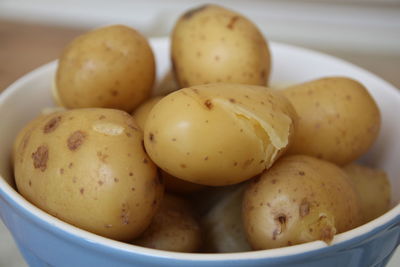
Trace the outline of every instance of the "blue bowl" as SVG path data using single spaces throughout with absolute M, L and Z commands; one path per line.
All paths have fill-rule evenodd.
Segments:
M 84 231 L 57 219 L 37 208 L 24 199 L 14 188 L 10 157 L 13 141 L 18 131 L 44 108 L 55 106 L 50 93 L 57 62 L 52 62 L 35 70 L 14 83 L 0 95 L 0 127 L 1 131 L 0 142 L 0 216 L 11 233 L 26 261 L 32 266 L 124 266 L 288 266 L 305 267 L 322 266 L 326 267 L 335 266 L 385 266 L 399 243 L 400 237 L 400 190 L 392 190 L 392 209 L 377 219 L 350 231 L 336 235 L 331 246 L 319 241 L 283 248 L 250 252 L 215 254 L 177 253 L 145 248 L 112 240 Z M 363 83 L 377 101 L 382 113 L 382 128 L 379 138 L 367 155 L 361 159 L 370 165 L 385 169 L 390 176 L 393 189 L 400 188 L 400 180 L 397 176 L 400 172 L 398 161 L 400 157 L 400 144 L 397 139 L 400 134 L 400 125 L 396 116 L 400 113 L 400 94 L 396 88 L 370 73 L 358 67 L 338 59 L 319 53 L 279 43 L 270 43 L 273 60 L 272 86 L 279 86 L 301 82 L 326 76 L 345 76 L 353 78 Z M 162 77 L 169 69 L 169 41 L 165 38 L 150 40 L 157 59 L 158 77 Z

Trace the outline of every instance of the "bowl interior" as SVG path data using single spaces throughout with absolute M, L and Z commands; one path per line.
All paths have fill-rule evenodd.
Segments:
M 394 206 L 400 201 L 400 191 L 393 188 L 400 188 L 400 180 L 398 176 L 400 172 L 400 165 L 397 161 L 400 156 L 400 143 L 396 140 L 400 133 L 400 124 L 396 123 L 397 115 L 400 111 L 400 93 L 391 85 L 372 74 L 358 67 L 341 60 L 322 54 L 304 49 L 282 44 L 270 43 L 273 63 L 270 84 L 278 87 L 284 84 L 293 84 L 327 76 L 345 76 L 356 79 L 365 85 L 377 102 L 382 114 L 382 128 L 377 141 L 366 156 L 360 159 L 369 165 L 382 168 L 388 172 L 392 187 L 392 205 Z M 39 114 L 43 108 L 55 106 L 51 93 L 51 86 L 55 71 L 57 62 L 53 62 L 39 68 L 18 80 L 0 95 L 0 127 L 1 131 L 0 142 L 0 179 L 4 179 L 8 183 L 0 183 L 1 191 L 15 196 L 10 156 L 14 139 L 19 130 L 30 120 Z M 170 67 L 169 54 L 169 42 L 167 38 L 151 39 L 151 44 L 155 53 L 157 65 L 157 75 L 159 80 L 167 73 Z M 396 212 L 390 217 L 385 218 L 378 222 L 369 224 L 374 227 L 389 220 L 400 213 L 400 207 L 396 206 Z M 338 241 L 347 240 L 360 232 L 349 231 L 353 233 L 344 233 L 339 236 Z M 295 247 L 313 248 L 309 243 Z M 18 201 L 24 205 L 29 206 L 28 202 Z M 40 214 L 34 208 L 31 213 Z M 364 227 L 362 231 L 368 231 L 369 227 Z M 291 247 L 285 251 L 294 251 Z

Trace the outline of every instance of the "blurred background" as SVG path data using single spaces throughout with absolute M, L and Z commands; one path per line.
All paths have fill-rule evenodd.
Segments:
M 400 0 L 240 0 L 210 1 L 188 0 L 147 0 L 143 1 L 127 0 L 79 0 L 0 0 L 0 92 L 19 77 L 42 64 L 57 58 L 64 46 L 76 36 L 90 29 L 106 25 L 119 23 L 134 27 L 148 37 L 168 36 L 177 18 L 187 10 L 205 3 L 216 3 L 232 9 L 246 16 L 254 22 L 270 41 L 283 42 L 324 52 L 351 62 L 372 72 L 400 88 Z M 0 221 L 0 267 L 26 266 L 15 247 L 13 241 Z M 400 266 L 400 251 L 398 251 L 389 264 L 390 267 Z

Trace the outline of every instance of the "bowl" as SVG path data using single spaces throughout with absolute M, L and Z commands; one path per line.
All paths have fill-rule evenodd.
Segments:
M 399 243 L 400 229 L 400 190 L 393 190 L 392 195 L 392 209 L 378 218 L 353 230 L 336 235 L 331 246 L 319 241 L 283 248 L 249 252 L 214 254 L 168 252 L 136 246 L 108 239 L 77 228 L 57 219 L 37 208 L 24 199 L 15 189 L 10 158 L 13 141 L 18 131 L 44 108 L 54 106 L 51 94 L 51 86 L 57 63 L 52 62 L 37 69 L 21 78 L 0 94 L 0 127 L 1 131 L 0 142 L 0 216 L 11 233 L 21 253 L 30 266 L 133 266 L 294 266 L 299 267 L 328 266 L 385 266 Z M 396 141 L 400 133 L 400 124 L 397 117 L 400 112 L 400 93 L 393 86 L 365 70 L 346 62 L 324 54 L 284 44 L 271 42 L 270 46 L 273 60 L 271 86 L 301 82 L 326 76 L 341 75 L 356 79 L 365 85 L 378 103 L 382 113 L 382 128 L 378 139 L 369 152 L 361 160 L 372 166 L 383 168 L 388 172 L 393 189 L 400 188 L 400 165 L 397 160 L 400 156 L 400 142 Z M 170 69 L 169 52 L 169 41 L 166 37 L 150 40 L 157 60 L 157 71 L 159 80 Z

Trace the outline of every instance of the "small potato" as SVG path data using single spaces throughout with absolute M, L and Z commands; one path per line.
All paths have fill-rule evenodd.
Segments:
M 145 144 L 146 150 L 153 161 L 166 172 L 178 178 L 198 184 L 214 186 L 220 186 L 238 183 L 248 179 L 270 167 L 273 163 L 285 150 L 290 143 L 296 119 L 296 114 L 290 103 L 278 92 L 265 87 L 239 84 L 209 84 L 182 89 L 172 93 L 160 100 L 151 111 L 145 125 Z
M 202 219 L 202 224 L 204 228 L 205 236 L 204 246 L 207 252 L 220 253 L 240 252 L 252 250 L 246 239 L 246 234 L 244 230 L 242 218 L 242 202 L 244 189 L 246 188 L 246 184 L 241 185 L 233 191 L 230 192 L 217 202 L 207 214 Z
M 39 118 L 28 126 L 28 131 L 23 130 L 24 138 L 16 138 L 16 159 L 14 163 L 14 171 L 17 188 L 21 195 L 38 207 L 58 218 L 82 229 L 113 239 L 125 241 L 131 240 L 143 232 L 150 223 L 158 207 L 163 194 L 163 187 L 157 175 L 156 167 L 146 154 L 142 145 L 143 136 L 131 116 L 125 112 L 119 110 L 92 108 L 90 109 L 77 109 L 53 113 Z
M 285 95 L 293 104 L 299 116 L 299 123 L 295 133 L 293 143 L 288 152 L 292 154 L 304 154 L 316 157 L 330 161 L 340 165 L 348 164 L 367 152 L 376 139 L 378 135 L 381 123 L 380 112 L 376 103 L 363 85 L 356 81 L 345 77 L 329 77 L 308 82 L 290 87 L 282 91 Z
M 55 80 L 54 97 L 57 102 L 68 108 L 76 108 L 97 107 L 121 109 L 129 112 L 150 96 L 155 78 L 155 59 L 151 48 L 147 40 L 140 33 L 133 29 L 122 25 L 114 25 L 94 30 L 80 36 L 71 42 L 65 49 L 60 57 Z
M 343 168 L 354 186 L 360 198 L 361 207 L 364 219 L 364 223 L 368 222 L 378 217 L 388 211 L 390 207 L 391 197 L 391 193 L 390 184 L 386 174 L 383 170 L 371 168 L 354 163 L 352 163 Z
M 175 177 L 161 170 L 160 174 L 164 181 L 165 189 L 170 192 L 177 193 L 184 193 L 182 194 L 190 193 L 201 190 L 205 186 L 186 181 Z M 157 96 L 148 100 L 139 106 L 132 114 L 133 117 L 141 129 L 144 129 L 144 126 L 150 112 L 154 105 L 160 101 L 164 96 Z
M 170 194 L 166 194 L 159 210 L 154 217 L 153 221 L 144 233 L 137 239 L 132 242 L 134 244 L 146 247 L 169 251 L 184 252 L 194 252 L 198 251 L 202 243 L 201 230 L 198 220 L 193 213 L 191 208 L 184 199 Z
M 154 106 L 157 103 L 164 97 L 162 96 L 157 96 L 149 99 L 144 102 L 133 111 L 135 112 L 132 112 L 132 115 L 134 119 L 139 127 L 139 128 L 143 130 L 144 128 L 145 123 L 151 110 Z
M 345 172 L 340 168 L 329 162 L 307 156 L 286 156 L 276 162 L 273 167 L 251 182 L 245 193 L 243 203 L 243 218 L 248 240 L 253 248 L 257 250 L 262 249 L 276 248 L 308 242 L 316 240 L 320 240 L 330 243 L 334 235 L 354 228 L 360 225 L 362 221 L 361 209 L 358 197 Z
M 205 5 L 188 11 L 180 17 L 173 30 L 171 40 L 171 57 L 175 75 L 178 82 L 181 88 L 195 85 L 220 82 L 249 84 L 266 86 L 269 78 L 271 65 L 270 54 L 268 44 L 259 30 L 251 21 L 240 14 L 216 5 Z

